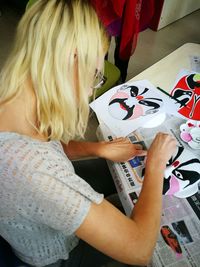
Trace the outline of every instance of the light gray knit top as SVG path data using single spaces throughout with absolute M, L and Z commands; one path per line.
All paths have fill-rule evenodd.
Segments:
M 25 136 L 14 133 L 6 133 L 0 132 L 0 234 L 10 243 L 18 257 L 29 264 L 37 266 L 42 266 L 53 263 L 59 259 L 67 259 L 70 251 L 78 244 L 78 238 L 73 234 L 81 224 L 88 213 L 91 202 L 100 203 L 103 199 L 103 195 L 96 192 L 82 179 L 74 173 L 74 169 L 70 161 L 64 153 L 61 143 L 56 141 L 44 142 L 38 141 Z

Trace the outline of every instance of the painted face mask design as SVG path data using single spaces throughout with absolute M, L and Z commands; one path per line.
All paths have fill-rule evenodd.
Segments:
M 200 149 L 200 121 L 198 121 L 188 120 L 188 121 L 180 126 L 180 136 L 182 140 L 188 144 L 191 148 L 196 149 Z
M 200 74 L 192 74 L 185 76 L 180 79 L 173 90 L 171 91 L 171 95 L 178 100 L 179 100 L 180 106 L 178 110 L 178 112 L 184 116 L 189 119 L 196 120 L 200 120 Z
M 152 97 L 152 93 L 150 93 L 148 88 L 128 85 L 124 85 L 113 95 L 109 102 L 109 112 L 114 119 L 125 120 L 130 120 L 135 119 L 141 116 L 143 116 L 151 114 L 158 112 L 163 103 L 162 99 L 158 98 L 156 94 L 155 97 Z
M 190 196 L 194 194 L 198 191 L 198 184 L 200 181 L 200 162 L 191 152 L 187 150 L 182 147 L 178 147 L 177 150 L 176 154 L 170 159 L 167 165 L 164 176 L 164 183 L 163 194 L 168 195 L 173 195 L 180 198 L 185 198 Z

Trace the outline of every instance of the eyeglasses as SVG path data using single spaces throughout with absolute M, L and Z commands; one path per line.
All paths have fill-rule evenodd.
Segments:
M 101 88 L 99 87 L 103 87 L 101 86 L 106 82 L 107 78 L 100 72 L 97 72 L 96 70 L 95 81 L 94 79 L 94 84 L 93 88 L 96 89 Z

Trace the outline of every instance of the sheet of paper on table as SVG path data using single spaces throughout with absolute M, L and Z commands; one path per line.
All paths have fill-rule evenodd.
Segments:
M 117 137 L 126 136 L 143 125 L 148 122 L 156 116 L 161 113 L 165 113 L 171 110 L 177 110 L 177 103 L 168 96 L 160 91 L 153 85 L 147 80 L 142 80 L 129 83 L 122 84 L 113 88 L 108 91 L 91 103 L 90 102 L 90 107 L 94 110 L 99 120 L 104 122 Z

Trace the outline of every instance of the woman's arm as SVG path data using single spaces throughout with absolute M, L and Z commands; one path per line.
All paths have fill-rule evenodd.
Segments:
M 176 141 L 171 136 L 163 134 L 158 134 L 148 152 L 146 167 L 146 172 L 141 193 L 137 203 L 130 218 L 127 217 L 111 204 L 105 200 L 100 205 L 92 204 L 89 212 L 85 220 L 76 232 L 76 235 L 94 247 L 113 258 L 119 261 L 129 264 L 133 264 L 146 265 L 151 258 L 157 238 L 160 223 L 162 199 L 163 176 L 166 164 L 174 151 L 176 146 Z
M 76 141 L 70 141 L 67 145 L 63 144 L 63 148 L 66 154 L 71 160 L 78 159 L 86 157 L 99 157 L 114 161 L 115 162 L 122 162 L 127 161 L 134 157 L 135 156 L 142 156 L 146 155 L 147 152 L 143 150 L 141 146 L 132 144 L 127 138 L 118 138 L 111 141 L 92 142 Z

